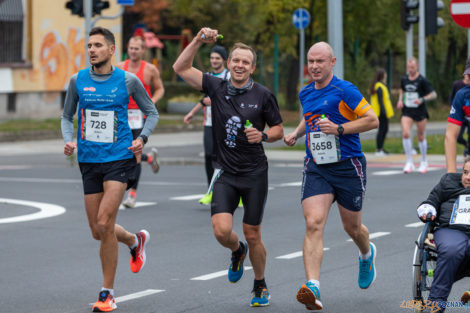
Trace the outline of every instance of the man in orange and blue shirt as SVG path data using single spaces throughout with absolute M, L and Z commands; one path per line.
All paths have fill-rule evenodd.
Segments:
M 366 183 L 366 161 L 361 148 L 359 133 L 378 127 L 378 120 L 371 107 L 353 84 L 340 79 L 333 75 L 332 69 L 336 62 L 332 49 L 326 42 L 319 42 L 311 47 L 307 56 L 309 73 L 314 81 L 302 89 L 299 94 L 300 101 L 303 107 L 303 119 L 294 131 L 285 137 L 285 143 L 290 146 L 294 145 L 298 138 L 306 134 L 306 152 L 302 188 L 302 204 L 306 225 L 306 233 L 303 248 L 303 253 L 307 282 L 300 287 L 296 298 L 310 310 L 320 310 L 324 307 L 321 302 L 319 287 L 320 270 L 323 253 L 323 232 L 331 205 L 337 201 L 344 228 L 360 250 L 359 259 L 359 274 L 358 283 L 360 288 L 367 289 L 375 280 L 376 275 L 374 262 L 376 255 L 375 244 L 369 242 L 369 230 L 361 223 L 362 213 L 361 213 Z

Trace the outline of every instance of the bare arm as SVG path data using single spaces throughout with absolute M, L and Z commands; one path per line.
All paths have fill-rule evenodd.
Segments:
M 399 91 L 399 95 L 397 103 L 397 109 L 402 109 L 403 107 L 403 91 L 401 88 Z
M 173 66 L 174 71 L 187 83 L 192 87 L 197 90 L 202 90 L 202 81 L 203 73 L 197 69 L 192 66 L 194 58 L 199 48 L 204 43 L 213 43 L 216 41 L 217 31 L 209 28 L 202 28 L 187 47 L 183 51 L 179 56 L 175 62 Z M 202 34 L 204 34 L 206 39 L 202 39 Z
M 152 65 L 151 71 L 152 71 L 151 79 L 150 83 L 152 88 L 153 88 L 154 92 L 151 98 L 153 103 L 157 104 L 158 101 L 163 97 L 164 93 L 164 87 L 161 78 L 159 70 L 154 66 Z
M 343 134 L 355 134 L 364 132 L 378 127 L 379 123 L 378 119 L 372 109 L 370 109 L 356 120 L 352 121 L 342 124 L 344 130 Z M 326 134 L 331 134 L 338 135 L 338 124 L 336 124 L 327 119 L 321 119 L 316 122 L 316 126 L 320 126 L 321 131 Z
M 305 120 L 305 118 L 302 118 L 302 119 L 296 128 L 293 132 L 289 134 L 284 137 L 284 141 L 288 146 L 292 146 L 296 144 L 297 139 L 305 135 L 306 131 Z
M 456 164 L 457 150 L 457 138 L 460 131 L 461 126 L 452 123 L 448 123 L 446 130 L 445 139 L 445 149 L 446 163 L 447 173 L 453 173 L 457 172 Z
M 203 105 L 200 103 L 202 102 L 198 102 L 186 115 L 183 120 L 185 124 L 190 124 L 193 117 L 197 112 L 203 108 Z

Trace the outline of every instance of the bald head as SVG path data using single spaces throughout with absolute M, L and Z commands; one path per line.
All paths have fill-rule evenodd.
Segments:
M 309 48 L 309 54 L 311 50 L 314 53 L 321 53 L 327 56 L 331 59 L 334 58 L 334 55 L 332 47 L 327 43 L 325 42 L 318 42 L 311 46 L 310 50 Z
M 315 83 L 315 88 L 319 89 L 324 87 L 329 84 L 329 83 L 333 77 L 333 68 L 336 62 L 336 58 L 334 57 L 333 50 L 329 44 L 325 42 L 318 42 L 311 47 L 307 55 L 308 67 L 309 74 L 310 74 L 312 79 Z

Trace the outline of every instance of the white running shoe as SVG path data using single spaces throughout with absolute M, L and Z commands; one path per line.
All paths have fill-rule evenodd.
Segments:
M 410 173 L 414 171 L 415 169 L 415 167 L 413 163 L 411 162 L 407 162 L 404 167 L 403 170 L 404 173 L 407 174 L 405 173 Z
M 134 208 L 136 204 L 136 196 L 135 196 L 130 193 L 128 193 L 127 197 L 123 203 L 124 207 L 129 208 Z
M 423 173 L 423 174 L 427 173 L 428 169 L 428 165 L 427 161 L 422 161 L 419 168 L 419 172 Z

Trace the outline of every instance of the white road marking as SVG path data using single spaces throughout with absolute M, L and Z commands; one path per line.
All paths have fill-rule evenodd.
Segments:
M 37 208 L 41 211 L 35 213 L 18 216 L 5 218 L 0 218 L 0 224 L 22 222 L 40 219 L 51 217 L 63 214 L 66 210 L 64 207 L 52 204 L 39 202 L 0 198 L 0 204 L 11 204 L 32 207 Z
M 134 208 L 146 206 L 155 205 L 158 203 L 156 202 L 136 202 L 136 203 L 134 207 Z M 125 207 L 121 204 L 119 208 L 119 210 L 125 210 L 129 208 L 127 208 Z M 133 208 L 131 208 L 128 209 L 132 209 Z
M 302 251 L 298 251 L 293 253 L 292 253 L 276 257 L 276 259 L 292 259 L 304 256 Z M 324 251 L 327 251 L 331 248 L 323 248 Z
M 200 276 L 189 279 L 192 280 L 199 280 L 204 281 L 209 280 L 220 277 L 228 275 L 228 270 L 224 270 L 222 271 L 216 272 Z M 245 266 L 244 269 L 245 271 L 250 270 L 253 268 L 249 266 Z
M 175 197 L 171 197 L 170 200 L 185 201 L 197 200 L 205 196 L 205 194 L 193 194 L 195 195 L 179 196 Z
M 378 238 L 384 236 L 392 234 L 389 232 L 377 232 L 375 233 L 370 233 L 369 235 L 369 239 L 371 239 Z M 351 239 L 346 240 L 350 242 L 354 241 Z
M 395 175 L 399 174 L 403 174 L 405 173 L 401 170 L 387 170 L 383 171 L 376 171 L 372 173 L 373 175 L 382 176 Z M 430 167 L 429 166 L 428 171 L 436 171 L 441 169 L 442 168 L 434 167 Z M 421 174 L 417 170 L 414 172 Z
M 116 303 L 119 303 L 127 301 L 136 299 L 154 294 L 160 293 L 166 291 L 164 290 L 148 289 L 146 290 L 119 297 L 116 297 L 115 300 Z M 94 305 L 94 303 L 90 303 L 90 305 Z
M 417 222 L 415 223 L 411 223 L 404 226 L 406 227 L 415 228 L 420 227 L 426 225 L 422 222 Z
M 34 183 L 61 183 L 59 184 L 66 183 L 82 183 L 82 179 L 69 179 L 39 178 L 17 177 L 0 177 L 0 182 L 11 182 Z M 195 183 L 185 182 L 177 183 L 173 182 L 157 181 L 159 182 L 151 181 L 141 181 L 138 183 L 143 185 L 164 186 L 205 186 L 205 183 Z
M 298 187 L 302 185 L 302 184 L 301 180 L 300 182 L 294 182 L 286 183 L 282 183 L 275 186 L 277 187 Z

